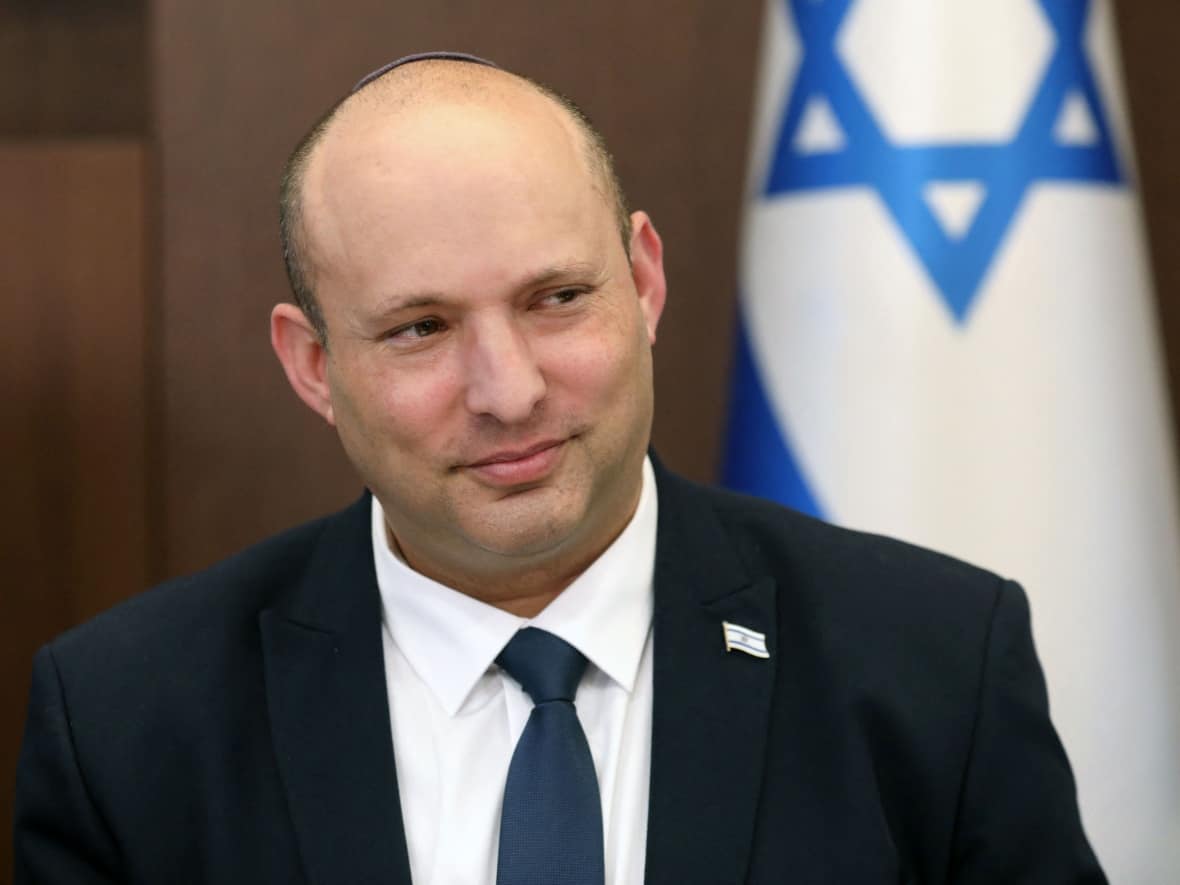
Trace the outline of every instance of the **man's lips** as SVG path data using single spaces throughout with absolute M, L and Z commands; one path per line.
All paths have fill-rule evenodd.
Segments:
M 476 474 L 484 481 L 494 485 L 517 485 L 541 480 L 553 470 L 561 456 L 566 439 L 548 439 L 520 449 L 498 451 L 467 464 L 466 468 Z
M 471 462 L 466 466 L 473 467 L 479 467 L 487 465 L 522 460 L 544 450 L 561 444 L 564 440 L 551 439 L 537 443 L 526 448 L 514 450 L 505 450 L 495 453 L 477 461 Z

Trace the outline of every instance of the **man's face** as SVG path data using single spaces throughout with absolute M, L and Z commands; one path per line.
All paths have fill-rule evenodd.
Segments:
M 636 214 L 636 268 L 629 266 L 611 206 L 590 169 L 579 134 L 549 101 L 529 95 L 518 106 L 438 105 L 347 121 L 327 138 L 308 170 L 304 204 L 316 286 L 328 329 L 327 373 L 332 421 L 352 462 L 381 502 L 394 535 L 411 564 L 440 579 L 564 560 L 579 570 L 623 527 L 636 504 L 652 416 L 651 351 L 664 294 L 658 239 L 645 216 Z

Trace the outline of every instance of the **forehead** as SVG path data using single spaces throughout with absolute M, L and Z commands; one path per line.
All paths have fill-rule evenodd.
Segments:
M 498 92 L 476 96 L 450 93 L 383 104 L 366 103 L 346 110 L 331 128 L 309 165 L 305 195 L 312 199 L 345 193 L 354 184 L 370 185 L 379 179 L 388 186 L 409 185 L 426 177 L 436 188 L 454 177 L 478 176 L 505 179 L 515 175 L 532 180 L 558 175 L 572 184 L 580 184 L 591 175 L 583 137 L 564 112 L 540 95 Z
M 459 91 L 362 101 L 344 108 L 309 161 L 303 188 L 304 233 L 310 258 L 318 275 L 355 276 L 396 266 L 400 276 L 414 275 L 417 270 L 439 273 L 439 262 L 454 262 L 459 258 L 486 258 L 492 250 L 506 258 L 538 246 L 539 232 L 555 248 L 611 221 L 611 213 L 591 165 L 583 133 L 560 107 L 534 90 L 497 88 L 473 93 Z

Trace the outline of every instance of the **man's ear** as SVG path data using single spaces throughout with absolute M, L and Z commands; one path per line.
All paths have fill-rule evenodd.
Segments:
M 281 303 L 272 308 L 270 330 L 272 346 L 295 393 L 311 408 L 331 425 L 335 426 L 331 394 L 326 375 L 327 361 L 326 346 L 302 310 L 290 303 Z
M 632 231 L 630 249 L 632 276 L 639 296 L 640 306 L 645 318 L 649 342 L 654 345 L 656 339 L 656 330 L 664 307 L 666 296 L 666 284 L 662 258 L 663 252 L 661 239 L 650 218 L 645 212 L 637 211 L 631 215 Z

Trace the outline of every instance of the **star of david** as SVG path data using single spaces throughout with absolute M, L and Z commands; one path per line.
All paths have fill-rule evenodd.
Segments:
M 804 49 L 794 86 L 785 111 L 765 190 L 767 197 L 805 190 L 866 185 L 875 189 L 935 284 L 956 323 L 965 323 L 982 283 L 1031 185 L 1038 181 L 1068 181 L 1115 185 L 1123 183 L 1106 117 L 1084 47 L 1084 30 L 1092 0 L 1037 0 L 1055 35 L 1055 46 L 1013 140 L 1003 143 L 966 142 L 899 145 L 888 139 L 836 51 L 836 36 L 854 0 L 784 0 L 792 11 Z M 984 196 L 966 229 L 948 232 L 926 200 L 928 185 L 970 181 L 982 185 Z M 806 110 L 816 98 L 828 105 L 841 134 L 839 143 L 824 151 L 801 147 L 797 140 Z M 1061 139 L 1056 130 L 1067 101 L 1082 105 L 1092 124 L 1083 144 Z

